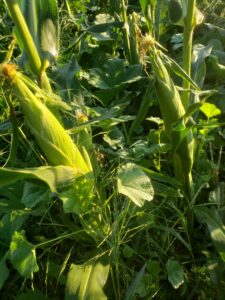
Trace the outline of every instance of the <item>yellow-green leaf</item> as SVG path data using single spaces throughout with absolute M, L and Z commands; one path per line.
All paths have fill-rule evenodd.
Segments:
M 103 290 L 105 284 L 108 277 L 109 265 L 104 265 L 99 262 L 96 263 L 80 265 L 71 264 L 67 279 L 65 295 L 65 300 L 92 300 L 96 299 L 101 300 L 106 300 L 107 298 Z
M 208 119 L 212 118 L 221 114 L 221 110 L 217 108 L 214 104 L 210 103 L 204 103 L 201 107 L 200 109 L 205 115 Z
M 126 196 L 138 206 L 142 206 L 143 205 L 145 200 L 149 201 L 153 200 L 154 192 L 150 178 L 144 173 L 140 167 L 132 163 L 127 163 L 127 164 L 121 167 L 118 172 L 117 177 L 117 184 L 118 192 Z

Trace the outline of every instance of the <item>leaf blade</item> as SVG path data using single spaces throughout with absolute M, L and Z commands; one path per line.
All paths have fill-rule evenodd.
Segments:
M 150 178 L 144 173 L 140 167 L 132 163 L 128 163 L 124 165 L 118 170 L 117 177 L 117 186 L 118 192 L 126 196 L 138 206 L 143 206 L 145 200 L 149 201 L 153 200 L 154 192 Z

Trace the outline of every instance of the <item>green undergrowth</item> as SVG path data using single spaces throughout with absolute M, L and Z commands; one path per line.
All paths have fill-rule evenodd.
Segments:
M 167 299 L 223 299 L 225 291 L 225 195 L 224 170 L 225 122 L 225 47 L 225 7 L 223 1 L 197 1 L 192 23 L 191 60 L 184 63 L 185 39 L 191 36 L 187 29 L 187 5 L 193 1 L 158 1 L 150 0 L 66 1 L 43 1 L 37 11 L 39 26 L 45 34 L 35 26 L 32 19 L 26 20 L 34 41 L 39 61 L 33 60 L 9 9 L 8 0 L 0 3 L 0 246 L 0 300 L 55 299 L 102 300 Z M 61 142 L 56 143 L 49 132 L 46 141 L 41 121 L 34 127 L 31 117 L 27 113 L 9 70 L 11 65 L 15 66 L 21 79 L 28 89 L 54 119 L 79 152 L 80 166 L 75 156 L 70 164 L 63 163 L 67 152 Z M 47 150 L 50 142 L 54 152 L 54 159 Z M 58 164 L 55 153 L 60 153 L 62 158 Z M 46 8 L 43 3 L 51 3 Z

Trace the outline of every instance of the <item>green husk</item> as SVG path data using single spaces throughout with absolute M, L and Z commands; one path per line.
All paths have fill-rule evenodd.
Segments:
M 52 113 L 34 94 L 27 86 L 24 75 L 17 71 L 14 65 L 6 64 L 0 66 L 0 72 L 10 81 L 19 101 L 29 126 L 39 145 L 46 157 L 49 164 L 53 166 L 62 165 L 76 168 L 78 173 L 83 174 L 91 172 L 91 167 L 87 165 L 82 155 L 70 136 Z
M 193 164 L 194 142 L 192 130 L 188 130 L 187 133 L 181 141 L 180 131 L 174 129 L 174 125 L 180 122 L 185 114 L 185 110 L 178 92 L 167 70 L 162 61 L 160 56 L 160 52 L 154 49 L 151 53 L 151 59 L 153 70 L 156 80 L 156 89 L 161 112 L 164 122 L 166 132 L 168 137 L 175 152 L 177 158 L 175 164 L 179 164 L 181 170 L 179 170 L 183 177 L 186 186 L 188 190 L 192 189 L 192 181 L 191 172 Z M 183 130 L 187 129 L 186 128 L 186 124 L 183 124 Z

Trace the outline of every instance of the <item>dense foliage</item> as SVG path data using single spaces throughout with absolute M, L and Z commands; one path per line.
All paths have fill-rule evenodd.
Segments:
M 0 241 L 0 300 L 55 299 L 124 300 L 143 299 L 224 299 L 225 289 L 225 158 L 224 154 L 225 138 L 225 6 L 222 0 L 157 0 L 107 0 L 15 1 L 5 0 L 0 3 Z

